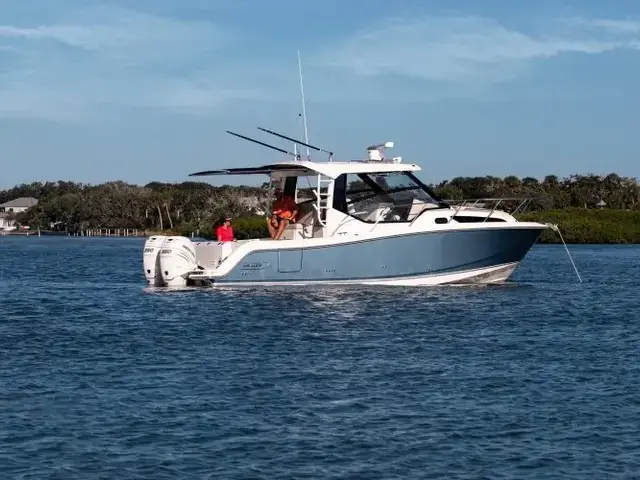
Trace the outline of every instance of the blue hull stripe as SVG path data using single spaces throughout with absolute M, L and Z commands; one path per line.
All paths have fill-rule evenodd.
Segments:
M 292 256 L 280 256 L 288 249 L 255 251 L 249 254 L 225 276 L 214 279 L 218 283 L 249 282 L 338 281 L 378 280 L 447 274 L 497 266 L 521 261 L 542 233 L 542 228 L 464 230 L 439 232 L 429 232 L 376 239 L 370 239 L 336 245 L 309 247 L 291 252 Z M 283 257 L 287 265 L 281 264 Z

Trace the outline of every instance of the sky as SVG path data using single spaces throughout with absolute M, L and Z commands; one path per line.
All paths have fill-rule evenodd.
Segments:
M 281 154 L 224 133 L 227 129 L 291 150 L 293 145 L 257 130 L 262 127 L 303 139 L 297 50 L 301 54 L 309 142 L 335 152 L 335 161 L 364 159 L 367 145 L 389 141 L 396 142 L 390 153 L 422 166 L 421 178 L 429 184 L 459 176 L 531 176 L 616 173 L 633 177 L 640 176 L 640 136 L 637 132 L 640 103 L 640 3 L 636 0 L 393 0 L 179 0 L 20 0 L 0 0 L 0 189 L 33 181 L 68 180 L 95 184 L 116 179 L 138 184 L 192 180 L 187 174 L 206 169 L 258 165 L 287 158 Z M 264 177 L 206 177 L 213 184 L 260 183 Z M 313 155 L 314 160 L 326 161 L 324 154 Z

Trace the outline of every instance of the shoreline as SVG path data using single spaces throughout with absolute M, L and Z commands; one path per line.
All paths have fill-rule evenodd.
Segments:
M 145 239 L 155 235 L 181 235 L 174 232 L 148 232 L 144 234 L 130 235 L 74 235 L 63 232 L 52 232 L 42 231 L 38 232 L 0 232 L 0 240 L 4 237 L 26 237 L 46 237 L 96 239 Z M 565 235 L 565 242 L 567 245 L 580 246 L 598 245 L 617 246 L 629 246 L 640 245 L 640 241 L 599 241 L 595 240 L 578 242 L 574 241 L 568 241 Z M 557 234 L 545 232 L 535 245 L 563 245 Z M 182 235 L 197 241 L 214 241 L 206 236 L 186 235 Z M 544 238 L 546 234 L 553 235 L 553 238 Z M 564 236 L 566 231 L 561 230 Z M 258 239 L 264 237 L 254 237 Z
M 82 234 L 71 234 L 66 232 L 46 231 L 42 230 L 38 231 L 0 231 L 0 237 L 6 236 L 9 237 L 39 237 L 43 236 L 52 237 L 62 237 L 85 238 L 146 238 L 153 235 L 162 234 L 159 232 L 139 232 L 135 234 L 123 234 L 119 235 L 113 234 L 92 234 L 88 235 Z

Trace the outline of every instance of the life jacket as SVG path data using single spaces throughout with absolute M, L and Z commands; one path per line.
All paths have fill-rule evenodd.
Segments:
M 291 197 L 284 195 L 281 199 L 274 202 L 273 207 L 273 214 L 281 218 L 289 220 L 293 220 L 293 212 L 296 210 L 297 206 L 295 202 Z

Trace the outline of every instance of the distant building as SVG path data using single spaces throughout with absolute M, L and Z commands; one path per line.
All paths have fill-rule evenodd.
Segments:
M 14 225 L 13 214 L 24 212 L 38 203 L 38 200 L 32 197 L 22 197 L 0 204 L 0 230 L 5 229 L 13 229 Z
M 6 213 L 11 212 L 18 213 L 23 212 L 32 207 L 38 204 L 38 199 L 31 197 L 21 197 L 0 205 L 0 212 L 4 212 Z
M 601 209 L 605 207 L 606 205 L 606 203 L 602 200 L 601 200 L 595 204 L 595 207 Z

